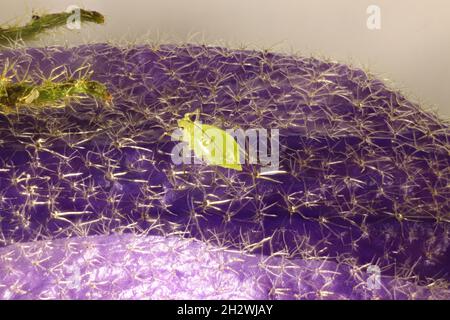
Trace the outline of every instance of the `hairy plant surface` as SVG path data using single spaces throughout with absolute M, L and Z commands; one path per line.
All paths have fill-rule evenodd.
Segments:
M 318 259 L 313 260 L 291 259 L 279 255 L 271 256 L 251 255 L 216 247 L 202 242 L 176 237 L 145 236 L 141 237 L 131 234 L 126 235 L 92 236 L 14 244 L 0 249 L 0 298 L 5 299 L 200 299 L 389 299 L 448 299 L 449 291 L 439 283 L 426 287 L 402 279 L 380 275 L 378 289 L 371 289 L 367 286 L 374 274 L 364 272 L 363 267 L 351 267 L 343 263 L 339 264 Z
M 156 235 L 193 237 L 220 247 L 273 256 L 309 259 L 326 258 L 330 261 L 358 266 L 373 264 L 380 266 L 382 273 L 401 279 L 419 279 L 432 284 L 443 278 L 444 287 L 449 281 L 450 157 L 448 124 L 423 110 L 363 71 L 333 62 L 272 53 L 189 45 L 138 46 L 121 49 L 104 43 L 71 48 L 53 47 L 0 51 L 0 63 L 7 69 L 0 80 L 4 82 L 38 81 L 44 79 L 63 81 L 69 77 L 78 78 L 86 66 L 92 71 L 92 80 L 105 84 L 114 97 L 107 106 L 101 99 L 79 99 L 62 108 L 20 108 L 14 113 L 0 115 L 0 241 L 3 245 L 26 241 L 131 232 Z M 220 128 L 277 128 L 280 133 L 280 167 L 278 171 L 261 173 L 259 164 L 243 164 L 241 171 L 206 164 L 174 165 L 171 160 L 171 151 L 175 144 L 169 136 L 185 114 L 200 109 L 202 123 Z M 66 73 L 55 76 L 55 69 Z

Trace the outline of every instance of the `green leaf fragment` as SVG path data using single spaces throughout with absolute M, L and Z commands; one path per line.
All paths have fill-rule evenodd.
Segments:
M 221 167 L 233 169 L 238 171 L 242 171 L 242 167 L 240 163 L 240 146 L 230 134 L 219 128 L 211 125 L 203 124 L 199 121 L 193 121 L 189 118 L 191 114 L 187 113 L 183 119 L 178 121 L 178 126 L 183 129 L 183 134 L 182 141 L 186 142 L 190 148 L 198 158 L 203 159 L 208 165 L 216 165 Z
M 60 106 L 65 107 L 67 100 L 89 96 L 103 101 L 107 104 L 113 99 L 105 85 L 96 81 L 81 79 L 76 80 L 70 80 L 63 82 L 58 82 L 46 81 L 41 84 L 35 84 L 27 82 L 23 82 L 15 83 L 4 81 L 4 84 L 0 86 L 0 113 L 6 114 L 11 113 L 18 107 L 38 108 L 42 108 Z M 1 85 L 1 77 L 0 82 Z

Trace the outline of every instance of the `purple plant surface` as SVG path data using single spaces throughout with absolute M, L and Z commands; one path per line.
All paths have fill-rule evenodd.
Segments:
M 55 47 L 8 50 L 0 52 L 0 64 L 14 63 L 14 68 L 7 73 L 15 81 L 38 81 L 51 77 L 55 80 L 81 76 L 89 68 L 93 79 L 106 84 L 113 95 L 111 106 L 91 99 L 83 99 L 62 109 L 49 108 L 32 112 L 23 107 L 17 114 L 0 115 L 0 244 L 7 245 L 19 242 L 130 232 L 160 236 L 181 236 L 248 253 L 269 256 L 286 255 L 291 259 L 327 258 L 330 263 L 350 261 L 359 266 L 378 265 L 386 276 L 428 283 L 440 281 L 448 285 L 450 264 L 449 231 L 450 206 L 449 202 L 450 152 L 448 123 L 427 112 L 364 71 L 334 62 L 266 52 L 188 45 L 140 46 L 121 48 L 105 44 L 95 44 L 71 48 Z M 168 137 L 184 114 L 201 109 L 202 122 L 222 128 L 263 128 L 280 130 L 280 173 L 262 176 L 257 165 L 244 165 L 241 171 L 200 164 L 196 165 L 174 165 L 170 156 L 174 143 Z
M 155 236 L 140 237 L 132 234 L 121 235 L 77 237 L 64 239 L 19 243 L 0 249 L 0 298 L 5 299 L 211 299 L 408 299 L 448 299 L 449 291 L 438 284 L 427 287 L 401 279 L 380 275 L 379 287 L 371 289 L 367 286 L 371 275 L 357 267 L 321 260 L 288 259 L 282 256 L 250 255 L 219 248 L 191 239 Z

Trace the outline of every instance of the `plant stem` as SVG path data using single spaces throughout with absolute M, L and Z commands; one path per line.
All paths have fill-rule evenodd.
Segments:
M 34 38 L 39 34 L 47 30 L 62 26 L 66 24 L 68 19 L 74 13 L 70 12 L 62 12 L 60 13 L 56 13 L 39 16 L 34 15 L 31 21 L 27 24 L 23 26 L 16 26 L 5 28 L 0 27 L 0 44 L 5 44 L 22 39 L 23 40 L 29 40 Z M 80 9 L 80 19 L 84 22 L 92 22 L 98 24 L 104 24 L 104 16 L 98 12 Z

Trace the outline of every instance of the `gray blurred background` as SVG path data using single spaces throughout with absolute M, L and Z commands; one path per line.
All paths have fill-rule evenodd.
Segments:
M 366 69 L 388 82 L 393 87 L 401 90 L 410 99 L 418 102 L 426 109 L 436 110 L 442 118 L 450 119 L 450 1 L 445 0 L 251 0 L 76 0 L 0 0 L 0 23 L 23 23 L 29 20 L 32 13 L 46 13 L 64 11 L 69 5 L 77 5 L 83 8 L 100 11 L 106 16 L 107 21 L 105 26 L 84 26 L 79 30 L 70 30 L 63 28 L 51 33 L 33 45 L 39 45 L 101 41 L 139 42 L 150 41 L 175 42 L 199 42 L 239 47 L 259 48 L 282 52 L 291 52 L 328 58 Z M 367 13 L 367 9 L 371 4 L 380 7 L 381 29 L 369 30 L 366 22 L 373 12 Z

